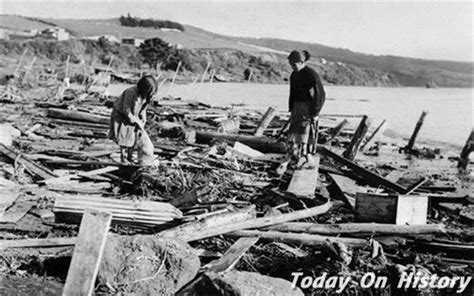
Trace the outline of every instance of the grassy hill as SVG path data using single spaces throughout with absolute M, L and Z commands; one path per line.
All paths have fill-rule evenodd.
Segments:
M 260 74 L 264 76 L 270 66 L 278 65 L 278 71 L 282 71 L 286 62 L 286 53 L 294 49 L 306 49 L 311 52 L 313 57 L 312 64 L 322 75 L 326 81 L 334 84 L 357 85 L 384 85 L 425 86 L 429 83 L 444 87 L 473 87 L 474 64 L 467 62 L 438 61 L 392 56 L 380 56 L 354 52 L 347 49 L 335 48 L 314 43 L 308 43 L 268 38 L 246 38 L 226 36 L 206 31 L 186 24 L 184 32 L 164 31 L 158 29 L 121 26 L 118 19 L 85 20 L 59 19 L 37 19 L 6 15 L 2 15 L 0 19 L 0 27 L 15 30 L 23 30 L 40 29 L 54 25 L 65 28 L 76 38 L 101 35 L 113 35 L 119 38 L 135 37 L 144 39 L 158 37 L 172 44 L 178 44 L 212 58 L 209 54 L 219 55 L 222 66 L 227 64 L 221 59 L 228 57 L 236 64 L 235 60 L 242 56 L 238 52 L 244 53 L 246 57 L 239 67 L 243 69 L 248 65 L 248 54 L 264 60 L 273 59 L 276 63 L 260 65 Z M 286 70 L 276 77 L 282 78 L 288 74 Z

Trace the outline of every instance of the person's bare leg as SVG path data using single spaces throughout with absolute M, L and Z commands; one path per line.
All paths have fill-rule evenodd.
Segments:
M 133 147 L 129 147 L 128 149 L 127 147 L 127 160 L 130 162 L 132 162 L 133 154 Z
M 125 161 L 125 157 L 126 149 L 128 148 L 124 147 L 121 146 L 120 149 L 120 159 L 123 164 Z

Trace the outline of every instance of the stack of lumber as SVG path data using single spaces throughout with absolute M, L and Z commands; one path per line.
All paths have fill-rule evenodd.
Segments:
M 112 213 L 112 223 L 131 225 L 138 227 L 154 227 L 171 222 L 182 217 L 182 212 L 169 203 L 149 201 L 142 201 L 120 200 L 108 198 L 103 198 L 83 196 L 62 196 L 56 198 L 53 210 L 55 214 L 56 222 L 60 222 L 79 223 L 86 208 L 87 209 L 95 209 Z

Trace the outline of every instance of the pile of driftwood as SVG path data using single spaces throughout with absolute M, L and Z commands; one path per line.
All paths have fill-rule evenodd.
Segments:
M 32 272 L 32 258 L 27 255 L 33 247 L 50 257 L 65 256 L 60 249 L 65 247 L 71 260 L 67 272 L 58 277 L 66 294 L 90 294 L 94 292 L 125 292 L 127 285 L 144 285 L 160 276 L 168 251 L 157 261 L 155 270 L 147 277 L 116 283 L 104 282 L 102 257 L 106 255 L 111 233 L 118 239 L 138 234 L 165 241 L 177 240 L 185 243 L 187 248 L 198 252 L 202 265 L 189 280 L 173 287 L 171 293 L 208 293 L 223 281 L 221 274 L 235 269 L 255 272 L 292 281 L 292 272 L 340 274 L 352 278 L 347 294 L 353 289 L 370 294 L 399 289 L 393 286 L 363 289 L 356 282 L 365 272 L 372 271 L 396 278 L 400 276 L 395 269 L 425 266 L 431 273 L 470 274 L 474 261 L 462 254 L 473 254 L 472 231 L 465 226 L 472 222 L 472 196 L 462 191 L 449 179 L 444 183 L 436 182 L 428 175 L 416 179 L 402 178 L 404 172 L 391 166 L 374 167 L 355 160 L 360 151 L 370 155 L 377 154 L 381 144 L 377 140 L 384 128 L 385 121 L 374 127 L 369 127 L 367 116 L 323 115 L 319 125 L 319 143 L 314 168 L 295 168 L 290 165 L 279 171 L 286 152 L 285 137 L 288 126 L 288 114 L 271 108 L 263 112 L 241 108 L 216 107 L 198 102 L 179 99 L 160 100 L 149 108 L 147 130 L 153 141 L 157 161 L 148 166 L 126 165 L 118 162 L 118 147 L 107 138 L 109 117 L 114 98 L 68 89 L 61 98 L 54 97 L 46 101 L 30 97 L 27 90 L 19 97 L 9 97 L 11 102 L 1 105 L 3 120 L 11 123 L 22 134 L 9 144 L 0 144 L 1 171 L 0 180 L 0 249 L 6 254 L 0 273 L 16 275 Z M 408 144 L 402 150 L 409 154 L 423 155 L 414 144 L 423 119 L 423 114 Z M 304 286 L 304 292 L 314 294 L 335 293 L 336 287 L 320 290 Z M 55 274 L 44 266 L 39 273 Z M 36 255 L 35 260 L 45 260 L 43 255 Z M 14 116 L 14 109 L 20 110 L 21 116 Z

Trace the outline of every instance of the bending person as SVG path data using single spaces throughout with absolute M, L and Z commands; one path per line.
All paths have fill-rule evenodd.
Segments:
M 137 85 L 126 89 L 116 101 L 111 114 L 110 128 L 109 137 L 115 141 L 120 147 L 121 162 L 131 162 L 135 145 L 137 140 L 137 134 L 139 130 L 145 133 L 144 127 L 146 123 L 146 110 L 153 97 L 157 91 L 157 85 L 156 80 L 150 75 L 142 77 L 138 82 Z

